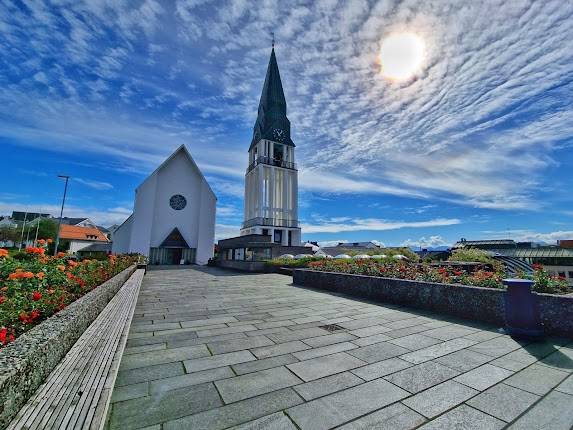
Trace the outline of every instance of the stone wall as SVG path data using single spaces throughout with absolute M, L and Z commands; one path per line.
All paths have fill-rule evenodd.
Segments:
M 69 306 L 22 335 L 13 342 L 0 350 L 0 428 L 5 428 L 18 411 L 33 394 L 87 328 L 95 319 L 135 270 L 137 266 L 133 265 L 69 305 Z
M 304 269 L 295 269 L 293 275 L 293 284 L 321 289 L 363 298 L 439 312 L 468 319 L 487 322 L 505 326 L 505 305 L 504 300 L 505 290 L 404 280 L 398 279 L 315 271 Z M 573 295 L 565 296 L 533 293 L 538 299 L 541 320 L 545 334 L 573 337 Z
M 243 271 L 250 272 L 265 273 L 269 271 L 267 266 L 265 262 L 248 261 L 238 260 L 217 260 L 217 266 L 222 268 L 226 268 Z
M 327 290 L 373 300 L 439 312 L 459 317 L 503 325 L 504 321 L 504 290 L 405 280 L 388 278 L 315 271 L 304 269 L 298 269 L 293 271 L 293 284 Z
M 540 316 L 545 332 L 562 336 L 573 337 L 573 295 L 564 296 L 544 294 L 537 294 L 539 300 Z

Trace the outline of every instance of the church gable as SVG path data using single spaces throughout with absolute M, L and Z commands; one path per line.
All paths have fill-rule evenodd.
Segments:
M 166 248 L 189 248 L 189 246 L 176 226 L 171 232 L 164 240 L 159 247 Z
M 136 192 L 141 188 L 152 178 L 156 178 L 160 171 L 168 169 L 178 160 L 181 159 L 180 156 L 184 159 L 189 163 L 190 171 L 191 172 L 198 177 L 200 181 L 204 183 L 211 194 L 216 198 L 214 193 L 205 178 L 203 174 L 195 162 L 193 158 L 185 146 L 186 145 L 181 145 L 160 165 L 137 187 Z

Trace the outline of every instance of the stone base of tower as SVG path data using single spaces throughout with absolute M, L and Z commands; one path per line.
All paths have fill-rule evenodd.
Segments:
M 217 245 L 218 251 L 215 264 L 220 267 L 253 272 L 267 272 L 274 269 L 268 265 L 268 261 L 278 258 L 286 254 L 296 255 L 303 254 L 312 256 L 313 252 L 311 247 L 301 246 L 287 246 L 271 241 L 272 237 L 269 235 L 255 234 L 244 234 L 244 235 L 226 239 L 219 240 Z M 292 230 L 297 230 L 300 234 L 300 229 L 289 228 Z
M 299 228 L 271 226 L 264 226 L 256 225 L 250 227 L 241 229 L 240 236 L 250 235 L 253 234 L 271 236 L 271 242 L 285 246 L 301 246 L 301 229 Z

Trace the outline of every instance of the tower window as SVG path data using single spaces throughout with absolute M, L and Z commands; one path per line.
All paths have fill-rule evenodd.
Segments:
M 284 146 L 280 144 L 275 143 L 273 148 L 274 156 L 274 160 L 280 163 L 284 160 Z

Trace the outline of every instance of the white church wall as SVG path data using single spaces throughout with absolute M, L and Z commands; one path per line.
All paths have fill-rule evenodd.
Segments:
M 156 198 L 153 227 L 151 237 L 151 247 L 158 247 L 175 227 L 177 227 L 189 246 L 196 249 L 198 242 L 199 219 L 201 207 L 201 175 L 193 164 L 184 153 L 180 151 L 168 164 L 158 171 L 157 177 Z M 187 202 L 185 208 L 181 210 L 175 210 L 169 206 L 170 197 L 177 194 L 184 196 Z
M 149 256 L 151 233 L 155 202 L 155 196 L 157 184 L 157 175 L 152 175 L 142 183 L 136 191 L 134 207 L 134 213 L 130 238 L 129 252 L 134 252 Z
M 117 253 L 136 252 L 149 256 L 150 248 L 160 246 L 173 229 L 177 228 L 189 246 L 196 249 L 196 263 L 205 264 L 213 256 L 216 198 L 200 171 L 184 149 L 180 148 L 165 163 L 142 183 L 136 191 L 133 215 L 115 231 L 112 252 Z M 170 197 L 179 194 L 186 198 L 186 206 L 180 210 L 173 209 L 170 205 Z
M 214 253 L 215 227 L 215 223 L 213 222 L 216 218 L 216 198 L 205 181 L 202 181 L 201 186 L 201 192 L 200 213 L 198 218 L 199 222 L 198 229 L 198 240 L 196 258 L 197 264 L 207 264 L 208 260 L 213 257 Z
M 112 249 L 112 253 L 116 254 L 129 253 L 130 240 L 133 218 L 133 214 L 119 227 L 114 231 L 113 236 Z

